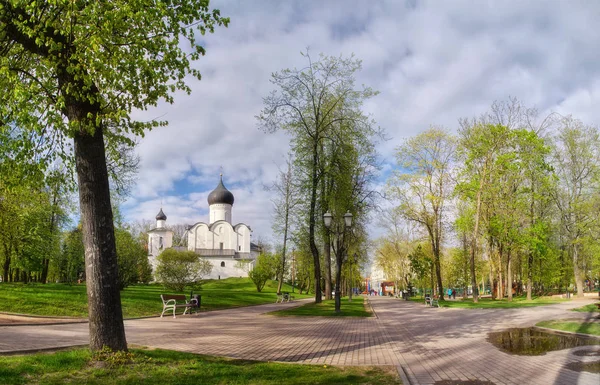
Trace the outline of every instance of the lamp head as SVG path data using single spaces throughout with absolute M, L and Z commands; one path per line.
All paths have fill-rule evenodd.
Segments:
M 326 212 L 323 216 L 324 223 L 326 227 L 326 228 L 330 228 L 332 219 L 332 215 L 330 212 Z
M 344 219 L 346 227 L 350 228 L 352 225 L 352 220 L 353 216 L 349 211 L 344 215 Z

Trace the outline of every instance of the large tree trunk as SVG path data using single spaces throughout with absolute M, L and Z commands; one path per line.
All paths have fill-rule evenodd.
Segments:
M 3 275 L 2 273 L 3 282 L 8 282 L 9 280 L 10 265 L 11 263 L 10 249 L 8 245 L 4 243 L 5 258 L 3 266 Z
M 511 262 L 512 264 L 511 255 L 511 249 L 509 246 L 507 253 L 507 270 L 506 274 L 507 282 L 507 289 L 508 301 L 512 301 L 513 297 L 512 290 L 512 269 Z
M 86 132 L 78 133 L 74 138 L 76 166 L 79 190 L 81 219 L 83 231 L 83 239 L 85 251 L 90 341 L 90 350 L 99 350 L 106 346 L 115 351 L 127 349 L 118 282 L 118 269 L 114 233 L 114 229 L 102 127 L 97 127 L 92 135 Z
M 504 280 L 502 272 L 502 259 L 504 251 L 504 246 L 500 242 L 498 249 L 498 296 L 501 301 L 504 297 Z
M 313 148 L 313 154 L 311 190 L 309 217 L 309 244 L 314 263 L 315 289 L 315 303 L 322 303 L 321 277 L 320 262 L 319 252 L 315 240 L 316 218 L 316 206 L 318 182 L 317 178 L 318 160 L 318 142 L 315 141 Z
M 289 215 L 286 207 L 286 213 L 284 233 L 284 237 L 282 254 L 281 263 L 281 268 L 278 279 L 278 283 L 277 294 L 281 294 L 281 290 L 283 282 L 285 269 L 286 257 L 287 238 L 289 237 L 287 236 L 288 230 L 288 217 Z
M 53 189 L 52 206 L 49 230 L 52 237 L 56 228 L 56 215 L 55 210 L 58 204 L 58 196 L 57 192 Z M 43 284 L 47 283 L 47 279 L 49 266 L 49 258 L 44 258 L 42 263 L 43 267 L 41 275 L 40 280 Z
M 434 257 L 435 271 L 437 280 L 438 292 L 439 299 L 443 300 L 444 298 L 444 292 L 442 284 L 441 270 L 440 261 L 440 251 L 438 246 L 434 250 Z
M 481 191 L 483 187 L 483 179 L 481 180 L 479 189 L 477 193 L 476 211 L 475 216 L 475 221 L 471 243 L 470 269 L 471 271 L 471 282 L 473 293 L 473 302 L 476 303 L 478 302 L 478 296 L 479 296 L 476 276 L 475 269 L 475 256 L 477 248 L 477 243 L 479 228 L 481 205 Z
M 578 298 L 584 298 L 583 287 L 583 278 L 580 270 L 579 263 L 579 249 L 577 245 L 573 245 L 573 270 Z

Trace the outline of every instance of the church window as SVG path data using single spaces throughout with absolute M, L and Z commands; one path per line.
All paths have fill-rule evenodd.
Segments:
M 220 250 L 223 250 L 224 246 L 223 242 L 220 242 Z
M 159 237 L 159 249 L 162 249 L 163 247 L 163 237 Z
M 221 267 L 225 267 L 225 263 L 223 260 L 221 263 Z
M 238 251 L 241 251 L 241 246 L 238 246 Z

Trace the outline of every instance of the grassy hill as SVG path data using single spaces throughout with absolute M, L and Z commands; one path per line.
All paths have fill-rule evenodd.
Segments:
M 85 284 L 74 285 L 60 284 L 40 284 L 0 283 L 0 312 L 47 316 L 87 317 L 87 298 Z M 276 300 L 277 281 L 268 281 L 262 292 L 258 293 L 255 286 L 249 278 L 229 278 L 218 280 L 207 280 L 198 288 L 194 288 L 194 293 L 202 295 L 201 304 L 202 311 L 270 303 Z M 152 285 L 137 285 L 129 287 L 121 292 L 121 299 L 125 318 L 160 315 L 162 308 L 160 294 L 175 294 L 157 283 Z M 284 285 L 283 291 L 293 291 L 290 285 Z M 189 287 L 183 292 L 188 296 L 193 288 Z M 296 295 L 297 299 L 311 296 L 303 295 Z

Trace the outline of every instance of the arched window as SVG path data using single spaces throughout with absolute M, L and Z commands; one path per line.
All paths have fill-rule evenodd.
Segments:
M 225 267 L 225 263 L 223 260 L 221 263 L 221 267 Z

